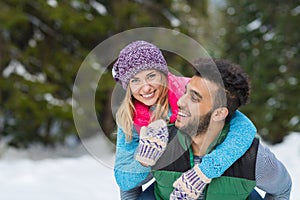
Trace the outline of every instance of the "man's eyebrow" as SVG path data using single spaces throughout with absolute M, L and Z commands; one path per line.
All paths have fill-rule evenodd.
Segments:
M 201 96 L 203 95 L 201 95 L 196 91 L 192 89 L 190 89 L 190 93 L 193 95 L 195 95 L 200 99 L 204 98 Z
M 196 95 L 198 98 L 203 99 L 203 96 L 201 95 L 196 91 L 192 89 L 190 89 L 188 91 L 188 86 L 190 84 L 188 84 L 186 85 L 185 86 L 185 92 L 187 93 L 189 91 L 192 95 Z

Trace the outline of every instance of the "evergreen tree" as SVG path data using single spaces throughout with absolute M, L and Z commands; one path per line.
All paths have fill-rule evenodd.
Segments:
M 181 0 L 176 1 L 168 0 L 158 1 L 146 0 L 142 1 L 104 0 L 64 0 L 60 1 L 56 0 L 2 0 L 0 4 L 0 116 L 0 139 L 5 138 L 9 140 L 9 144 L 20 147 L 27 146 L 31 143 L 38 142 L 47 145 L 52 145 L 58 142 L 64 142 L 66 138 L 77 136 L 72 116 L 71 101 L 73 84 L 78 70 L 84 59 L 92 49 L 102 41 L 117 33 L 134 28 L 151 26 L 175 29 L 192 36 L 199 35 L 196 28 L 199 24 L 198 17 L 207 17 L 207 1 Z M 115 83 L 111 76 L 110 67 L 100 80 L 104 81 L 98 84 L 96 96 L 96 108 L 99 120 L 108 137 L 114 126 L 110 108 L 110 94 Z M 181 64 L 183 59 L 176 60 L 175 56 L 170 55 L 168 60 L 170 65 L 179 67 L 179 70 L 185 71 Z
M 297 28 L 300 20 L 300 1 L 245 1 L 247 0 L 237 1 L 229 0 L 227 5 L 223 7 L 224 19 L 227 31 L 224 40 L 225 45 L 223 57 L 228 58 L 240 64 L 250 76 L 252 83 L 251 103 L 244 108 L 245 113 L 249 115 L 259 130 L 259 133 L 263 138 L 272 143 L 277 143 L 282 141 L 283 137 L 293 131 L 300 131 L 300 102 L 298 96 L 300 89 L 300 62 L 299 58 L 300 42 L 300 36 Z

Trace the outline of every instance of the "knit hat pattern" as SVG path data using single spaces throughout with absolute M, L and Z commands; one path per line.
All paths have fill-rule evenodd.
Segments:
M 154 69 L 159 70 L 165 74 L 168 75 L 168 69 L 166 61 L 161 52 L 159 48 L 152 44 L 145 41 L 135 41 L 126 46 L 124 49 L 122 49 L 117 60 L 114 65 L 112 71 L 113 78 L 122 85 L 122 87 L 126 90 L 130 79 L 136 74 L 141 71 L 146 70 L 150 70 Z

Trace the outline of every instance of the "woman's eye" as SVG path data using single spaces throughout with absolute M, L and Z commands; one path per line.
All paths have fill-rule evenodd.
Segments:
M 156 74 L 150 74 L 148 77 L 148 79 L 154 79 L 156 76 Z
M 138 83 L 140 81 L 136 79 L 133 79 L 132 78 L 131 83 Z

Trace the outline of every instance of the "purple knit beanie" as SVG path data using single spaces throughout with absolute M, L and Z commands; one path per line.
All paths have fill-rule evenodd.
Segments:
M 130 79 L 136 74 L 141 71 L 154 69 L 159 70 L 167 75 L 168 71 L 167 63 L 162 54 L 159 48 L 152 44 L 144 41 L 135 41 L 126 46 L 124 49 L 122 49 L 117 60 L 114 65 L 112 71 L 113 78 L 122 85 L 122 87 L 126 90 Z

